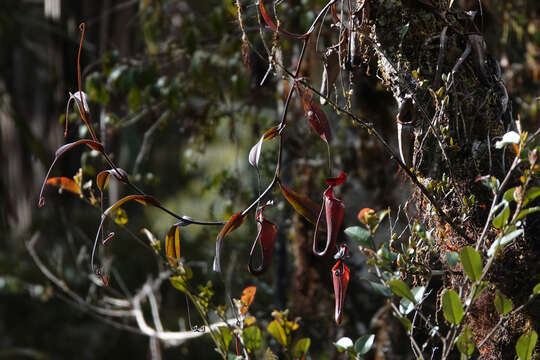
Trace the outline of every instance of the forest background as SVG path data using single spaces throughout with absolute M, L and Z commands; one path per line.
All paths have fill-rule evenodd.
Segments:
M 0 189 L 2 238 L 0 252 L 0 358 L 188 358 L 194 354 L 202 358 L 220 358 L 209 334 L 172 344 L 144 335 L 133 319 L 112 319 L 91 307 L 121 296 L 131 297 L 168 268 L 151 245 L 164 239 L 175 220 L 158 209 L 127 204 L 117 211 L 108 225 L 117 235 L 99 254 L 111 279 L 108 289 L 89 266 L 90 253 L 100 218 L 99 206 L 90 199 L 91 181 L 106 165 L 98 153 L 81 147 L 65 155 L 50 175 L 78 179 L 85 199 L 49 185 L 46 189 L 47 206 L 38 209 L 39 188 L 59 146 L 90 135 L 75 108 L 69 107 L 67 139 L 63 136 L 67 99 L 77 91 L 77 59 L 82 21 L 86 24 L 81 59 L 82 88 L 88 94 L 93 128 L 113 160 L 130 174 L 131 181 L 169 208 L 196 219 L 223 221 L 248 206 L 273 175 L 277 143 L 265 142 L 259 165 L 260 177 L 247 160 L 249 151 L 265 131 L 275 125 L 282 114 L 290 82 L 278 66 L 269 67 L 269 54 L 292 72 L 300 52 L 300 44 L 283 36 L 277 53 L 272 51 L 273 33 L 262 21 L 255 1 L 104 0 L 98 1 L 4 1 L 0 5 L 0 145 L 2 149 Z M 334 294 L 330 269 L 334 259 L 319 260 L 309 254 L 314 229 L 276 192 L 271 195 L 275 204 L 264 213 L 279 226 L 272 267 L 261 277 L 253 277 L 247 270 L 248 255 L 256 233 L 256 221 L 249 220 L 226 240 L 221 274 L 211 271 L 218 227 L 181 227 L 182 258 L 194 273 L 194 287 L 212 281 L 213 302 L 233 308 L 231 298 L 240 299 L 244 288 L 256 285 L 257 291 L 250 311 L 264 331 L 273 318 L 272 311 L 290 309 L 289 319 L 301 318 L 294 339 L 311 338 L 309 358 L 345 357 L 333 343 L 345 336 L 355 339 L 369 333 L 377 336 L 369 358 L 412 359 L 407 333 L 388 308 L 389 299 L 375 290 L 366 279 L 374 280 L 363 252 L 342 232 L 339 239 L 351 247 L 351 277 L 345 303 L 345 322 L 340 327 L 334 323 Z M 333 131 L 330 154 L 334 173 L 329 174 L 327 146 L 309 126 L 301 100 L 295 99 L 288 110 L 291 125 L 284 143 L 281 181 L 307 197 L 319 201 L 327 177 L 346 172 L 348 180 L 337 192 L 346 205 L 344 228 L 361 225 L 356 214 L 363 208 L 390 209 L 392 229 L 402 237 L 412 232 L 418 214 L 411 198 L 416 189 L 370 132 L 328 105 L 324 107 Z M 540 8 L 536 1 L 482 0 L 482 32 L 490 54 L 498 63 L 516 118 L 519 113 L 522 128 L 532 133 L 539 128 Z M 336 91 L 356 116 L 367 120 L 398 153 L 395 116 L 399 108 L 380 75 L 376 56 L 368 54 L 356 68 L 342 70 L 343 91 Z M 204 323 L 193 306 L 189 315 L 185 296 L 165 280 L 153 290 L 166 329 L 186 331 Z M 325 4 L 315 0 L 285 1 L 279 6 L 280 21 L 289 31 L 305 32 Z M 332 17 L 328 13 L 317 40 L 308 44 L 301 72 L 319 90 L 324 67 L 321 58 L 333 39 L 328 33 Z M 106 207 L 130 192 L 121 183 L 111 179 L 105 194 Z M 285 357 L 277 340 L 263 331 L 261 346 Z M 384 222 L 376 237 L 377 243 L 389 243 L 389 224 Z M 425 12 L 425 1 L 410 0 L 405 6 Z M 470 7 L 467 1 L 455 1 L 454 9 Z M 151 301 L 143 304 L 143 310 L 151 314 Z M 60 283 L 43 274 L 47 268 Z M 369 1 L 374 9 L 385 1 Z

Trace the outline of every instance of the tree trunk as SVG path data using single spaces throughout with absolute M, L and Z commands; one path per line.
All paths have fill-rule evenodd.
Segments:
M 458 251 L 466 245 L 475 246 L 485 224 L 492 199 L 491 192 L 474 180 L 479 176 L 492 175 L 502 181 L 514 155 L 510 150 L 505 151 L 494 148 L 495 139 L 514 127 L 512 110 L 497 62 L 490 55 L 480 31 L 480 15 L 473 19 L 455 3 L 449 10 L 449 1 L 443 0 L 386 0 L 375 2 L 365 0 L 364 13 L 368 10 L 370 22 L 366 18 L 360 26 L 362 11 L 358 11 L 357 35 L 365 45 L 365 57 L 370 50 L 376 52 L 379 74 L 400 107 L 402 134 L 409 133 L 412 149 L 403 149 L 404 161 L 413 168 L 416 176 L 430 191 L 456 228 L 462 228 L 469 239 L 455 232 L 448 223 L 435 214 L 432 204 L 416 189 L 415 198 L 418 220 L 433 231 L 440 257 L 431 263 L 446 264 L 445 256 L 448 251 Z M 495 285 L 478 297 L 464 322 L 472 327 L 477 345 L 496 324 L 499 318 L 493 305 L 494 288 L 511 297 L 516 306 L 525 303 L 532 288 L 539 280 L 538 245 L 534 246 L 533 235 L 538 225 L 529 220 L 525 229 L 526 241 L 505 250 L 485 279 Z M 539 330 L 538 301 L 518 314 L 478 349 L 483 359 L 513 358 L 515 341 L 528 328 Z M 456 289 L 467 281 L 462 272 L 446 272 L 442 287 Z M 475 205 L 470 208 L 470 216 L 464 219 L 465 199 L 473 195 L 476 200 Z M 487 249 L 497 235 L 494 231 L 489 231 L 479 250 Z M 510 179 L 508 187 L 518 185 L 520 179 Z M 432 189 L 438 186 L 443 190 L 441 194 Z

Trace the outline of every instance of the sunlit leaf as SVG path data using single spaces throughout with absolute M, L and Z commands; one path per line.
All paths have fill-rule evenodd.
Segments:
M 372 347 L 374 342 L 375 336 L 374 334 L 367 334 L 369 335 L 364 335 L 358 338 L 355 343 L 354 348 L 355 352 L 360 355 L 366 354 L 366 353 L 370 351 Z
M 391 280 L 387 283 L 390 288 L 394 294 L 407 299 L 415 304 L 417 303 L 417 302 L 414 296 L 407 285 L 404 281 L 397 279 L 393 279 L 395 280 Z
M 533 213 L 540 211 L 540 206 L 534 206 L 536 207 L 531 207 L 520 211 L 517 217 L 516 216 L 516 221 L 517 221 L 530 214 Z
M 240 300 L 241 300 L 242 305 L 241 310 L 242 317 L 246 315 L 249 308 L 253 302 L 255 297 L 256 291 L 256 287 L 254 286 L 249 286 L 243 290 L 243 294 Z
M 171 266 L 177 267 L 181 256 L 180 242 L 179 231 L 180 231 L 179 226 L 175 225 L 171 227 L 166 235 L 165 242 L 166 255 L 167 259 Z
M 307 355 L 309 348 L 311 344 L 311 339 L 309 338 L 300 338 L 302 339 L 298 340 L 294 346 L 293 351 L 293 357 L 299 359 L 303 358 Z
M 262 145 L 264 141 L 272 139 L 279 135 L 279 127 L 277 126 L 270 129 L 263 134 L 259 140 L 251 149 L 249 153 L 248 160 L 250 164 L 256 168 L 258 168 L 258 164 L 260 156 Z
M 223 349 L 228 350 L 231 342 L 233 338 L 233 335 L 231 331 L 228 327 L 224 326 L 218 328 L 219 334 L 217 337 L 219 342 L 220 342 L 223 347 Z
M 494 304 L 496 309 L 499 314 L 504 315 L 508 314 L 513 308 L 513 304 L 511 300 L 502 293 L 500 291 L 496 291 L 495 297 L 494 300 Z
M 533 290 L 532 294 L 535 295 L 539 294 L 540 292 L 540 283 L 536 284 L 533 288 Z
M 335 343 L 334 344 L 338 350 L 339 351 L 341 352 L 346 351 L 349 349 L 353 348 L 354 344 L 352 340 L 348 337 L 342 337 Z
M 109 171 L 110 170 L 104 170 L 99 173 L 96 178 L 96 184 L 99 190 L 102 192 L 104 191 L 108 184 L 111 174 Z
M 520 336 L 517 342 L 515 347 L 516 353 L 519 359 L 520 360 L 527 360 L 531 359 L 533 351 L 537 341 L 538 337 L 536 331 L 532 330 L 531 331 Z
M 127 183 L 128 181 L 128 175 L 124 170 L 120 168 L 116 168 L 115 170 L 104 170 L 99 173 L 96 178 L 96 184 L 99 190 L 103 192 L 107 186 L 111 176 L 112 174 L 118 180 L 123 183 Z
M 366 248 L 371 248 L 372 246 L 372 235 L 369 231 L 362 227 L 358 226 L 352 226 L 354 227 L 349 227 L 344 230 L 345 234 L 347 235 L 358 244 Z
M 81 195 L 82 192 L 80 187 L 76 182 L 69 178 L 65 177 L 53 177 L 55 178 L 51 178 L 46 181 L 46 185 L 54 186 L 59 188 L 63 191 L 64 190 L 79 195 Z
M 187 289 L 187 279 L 183 276 L 174 276 L 170 278 L 170 280 L 171 284 L 178 290 L 182 292 L 185 292 Z
M 482 261 L 479 253 L 473 248 L 468 245 L 461 250 L 460 255 L 460 260 L 467 276 L 471 281 L 475 282 L 481 279 L 482 273 Z
M 232 215 L 222 229 L 218 235 L 216 239 L 216 252 L 213 264 L 213 270 L 217 272 L 221 272 L 220 260 L 220 256 L 222 244 L 223 239 L 231 232 L 241 226 L 244 222 L 248 214 L 242 215 L 241 211 L 237 213 Z
M 521 139 L 520 135 L 516 132 L 514 131 L 510 131 L 503 135 L 503 136 L 501 140 L 496 142 L 495 147 L 498 149 L 500 149 L 506 145 L 511 144 L 519 144 Z
M 414 303 L 413 303 L 409 300 L 406 298 L 401 298 L 400 303 L 399 309 L 402 314 L 406 315 L 410 313 L 414 308 Z M 419 287 L 414 287 L 411 289 L 411 293 L 412 293 L 416 301 L 416 303 L 420 303 L 422 300 L 425 290 L 425 286 L 421 286 Z
M 494 227 L 498 229 L 502 229 L 507 223 L 510 215 L 510 208 L 508 203 L 504 203 L 503 210 L 494 218 L 493 219 L 492 223 Z
M 274 320 L 268 325 L 267 329 L 268 333 L 278 341 L 283 347 L 287 347 L 287 336 L 283 327 L 278 321 Z
M 442 301 L 443 313 L 444 316 L 447 321 L 453 324 L 459 324 L 461 321 L 464 315 L 463 307 L 460 299 L 458 295 L 455 291 L 450 289 L 445 291 L 442 297 Z
M 159 203 L 154 197 L 146 195 L 129 195 L 119 200 L 104 211 L 104 216 L 108 215 L 114 210 L 121 206 L 127 202 L 131 201 L 135 201 L 143 205 L 147 206 L 148 205 L 157 206 L 161 205 Z
M 507 234 L 502 237 L 497 238 L 493 243 L 488 250 L 487 255 L 490 257 L 495 255 L 499 247 L 503 247 L 510 243 L 513 240 L 522 234 L 524 230 L 522 229 L 517 229 Z
M 316 224 L 318 215 L 320 212 L 321 207 L 308 198 L 288 188 L 280 183 L 281 192 L 285 198 L 297 212 L 313 224 Z
M 45 200 L 43 196 L 43 191 L 50 173 L 56 162 L 61 156 L 71 149 L 77 146 L 82 145 L 86 145 L 96 151 L 103 152 L 103 145 L 98 142 L 86 139 L 82 139 L 75 142 L 66 144 L 57 149 L 55 153 L 55 157 L 49 169 L 48 170 L 42 185 L 39 197 L 38 207 L 41 207 L 45 205 Z
M 522 206 L 524 207 L 530 202 L 534 200 L 539 196 L 540 196 L 540 187 L 536 186 L 529 188 L 525 193 L 524 197 L 523 195 L 523 199 Z
M 243 330 L 242 334 L 242 338 L 245 346 L 248 350 L 251 353 L 258 349 L 262 344 L 262 338 L 260 329 L 256 326 L 251 326 Z

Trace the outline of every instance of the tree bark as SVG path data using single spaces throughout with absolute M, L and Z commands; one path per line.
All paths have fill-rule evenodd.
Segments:
M 366 44 L 364 52 L 374 51 L 378 61 L 378 73 L 402 110 L 406 106 L 412 107 L 404 119 L 400 119 L 412 138 L 411 156 L 405 160 L 422 183 L 430 190 L 432 185 L 441 185 L 445 194 L 432 193 L 455 226 L 464 230 L 470 239 L 459 235 L 440 217 L 435 214 L 432 204 L 416 189 L 415 198 L 418 220 L 433 231 L 440 257 L 431 261 L 444 264 L 447 251 L 458 251 L 466 245 L 474 246 L 482 231 L 492 199 L 490 192 L 474 180 L 479 176 L 492 175 L 503 180 L 514 154 L 495 149 L 493 140 L 514 127 L 511 103 L 501 78 L 498 63 L 489 53 L 479 28 L 480 14 L 474 20 L 461 8 L 455 4 L 449 10 L 449 1 L 410 0 L 404 1 L 386 0 L 375 2 L 366 0 L 363 9 L 369 9 L 369 25 L 358 16 L 357 36 Z M 526 242 L 505 250 L 486 279 L 494 285 L 477 299 L 465 321 L 472 327 L 477 345 L 496 324 L 499 317 L 493 305 L 494 288 L 499 289 L 512 298 L 516 306 L 526 302 L 532 288 L 538 281 L 539 266 L 537 262 L 539 251 L 534 239 L 538 221 L 530 221 L 526 225 Z M 538 301 L 511 320 L 504 329 L 500 328 L 479 350 L 483 359 L 513 358 L 515 341 L 528 328 L 539 330 Z M 442 287 L 456 288 L 466 281 L 463 273 L 446 272 Z M 470 216 L 464 220 L 464 199 L 475 195 L 476 203 L 470 210 Z M 487 249 L 498 234 L 490 230 L 481 248 Z M 510 180 L 508 187 L 519 184 L 518 178 Z

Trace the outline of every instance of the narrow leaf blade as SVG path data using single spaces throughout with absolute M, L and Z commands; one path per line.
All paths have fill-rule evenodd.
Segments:
M 538 337 L 537 332 L 533 330 L 520 336 L 517 342 L 515 347 L 517 356 L 518 356 L 519 360 L 527 360 L 531 359 L 533 351 L 537 341 Z
M 220 254 L 223 240 L 228 234 L 236 229 L 241 226 L 244 222 L 247 216 L 247 214 L 243 216 L 241 212 L 239 212 L 232 215 L 222 229 L 218 235 L 216 239 L 216 252 L 213 265 L 213 270 L 217 272 L 221 272 L 220 259 Z
M 297 212 L 313 224 L 316 224 L 318 215 L 320 212 L 320 206 L 308 198 L 288 188 L 280 183 L 281 192 L 285 198 Z
M 46 183 L 47 185 L 54 186 L 66 191 L 79 195 L 81 195 L 82 192 L 80 187 L 76 182 L 69 178 L 65 177 L 55 177 L 47 180 Z

